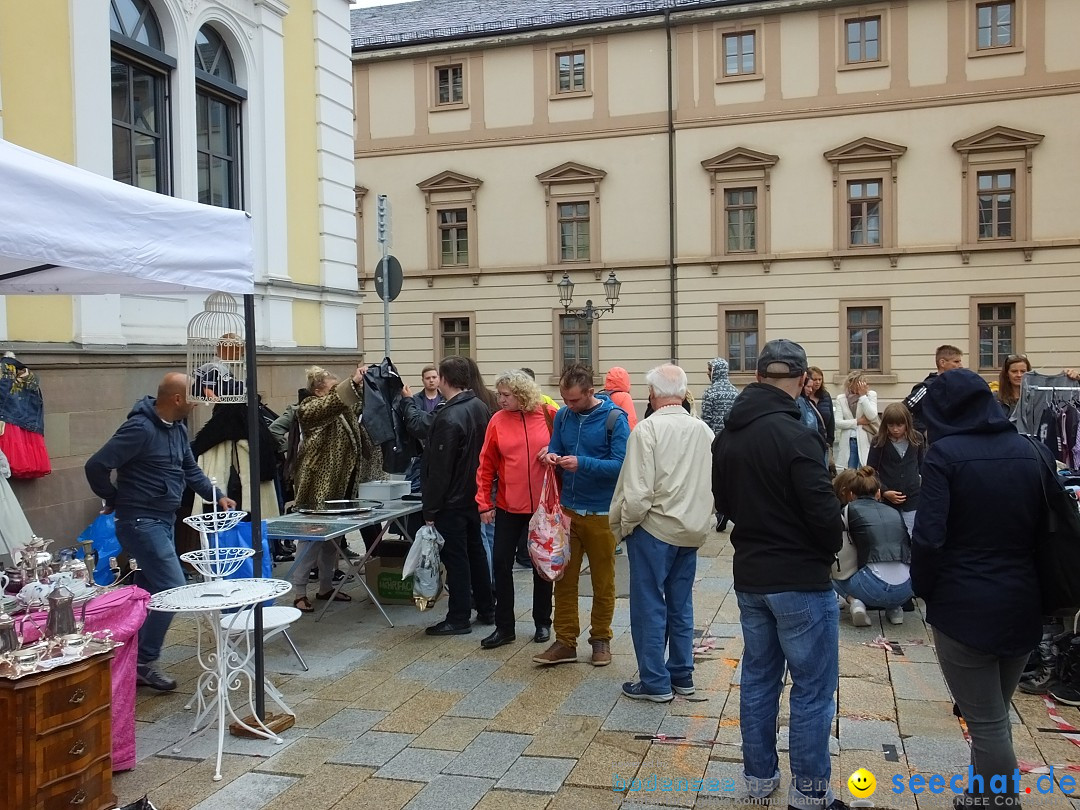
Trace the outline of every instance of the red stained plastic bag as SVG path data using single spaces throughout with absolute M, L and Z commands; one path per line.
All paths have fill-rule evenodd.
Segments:
M 562 577 L 570 557 L 570 517 L 564 514 L 559 503 L 559 485 L 553 469 L 549 467 L 546 471 L 540 498 L 540 503 L 529 524 L 528 549 L 535 568 L 544 579 L 554 582 Z

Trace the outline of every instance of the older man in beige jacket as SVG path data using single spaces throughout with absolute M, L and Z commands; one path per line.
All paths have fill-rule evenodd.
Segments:
M 688 379 L 684 371 L 676 365 L 662 365 L 646 374 L 652 413 L 631 432 L 609 514 L 610 525 L 617 540 L 625 537 L 630 569 L 631 632 L 639 669 L 639 681 L 623 684 L 623 694 L 632 699 L 666 702 L 673 700 L 673 693 L 693 695 L 693 620 L 692 587 L 695 576 L 697 552 L 712 525 L 711 460 L 712 429 L 682 409 Z

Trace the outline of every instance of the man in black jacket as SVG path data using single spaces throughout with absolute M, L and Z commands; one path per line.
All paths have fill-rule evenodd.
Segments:
M 940 375 L 952 369 L 963 368 L 963 353 L 959 348 L 946 344 L 938 347 L 935 353 L 935 362 L 936 370 L 928 375 L 923 381 L 915 385 L 903 402 L 912 415 L 915 429 L 925 436 L 928 428 L 921 415 L 922 400 L 926 396 L 927 386 L 933 382 Z
M 434 526 L 446 540 L 440 556 L 446 567 L 449 593 L 447 619 L 426 629 L 427 635 L 450 635 L 471 633 L 471 599 L 475 598 L 479 623 L 494 624 L 494 607 L 487 558 L 481 540 L 479 513 L 475 502 L 477 468 L 490 413 L 487 407 L 468 389 L 470 376 L 469 364 L 463 357 L 449 356 L 440 363 L 440 391 L 447 401 L 435 413 L 426 442 L 421 469 L 423 517 L 428 526 Z
M 802 425 L 796 399 L 806 381 L 808 365 L 804 350 L 797 343 L 782 339 L 766 343 L 758 360 L 757 381 L 742 391 L 713 447 L 713 490 L 717 510 L 733 520 L 734 581 L 744 642 L 740 705 L 744 774 L 751 797 L 765 798 L 779 786 L 780 774 L 776 746 L 776 726 L 786 664 L 792 680 L 789 760 L 792 777 L 787 804 L 795 808 L 845 808 L 832 794 L 829 741 L 838 676 L 838 604 L 830 582 L 830 567 L 841 546 L 843 528 L 839 503 L 831 488 L 828 473 L 821 461 L 826 447 L 818 432 Z

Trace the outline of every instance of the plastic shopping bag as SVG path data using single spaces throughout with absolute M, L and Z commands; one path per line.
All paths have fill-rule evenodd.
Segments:
M 417 532 L 403 566 L 402 579 L 413 576 L 413 598 L 419 610 L 424 611 L 434 604 L 443 590 L 444 576 L 440 558 L 440 551 L 444 544 L 444 539 L 435 528 L 424 524 Z
M 570 555 L 569 533 L 570 529 L 570 519 L 563 511 L 559 503 L 559 485 L 553 469 L 549 467 L 546 471 L 541 493 L 539 506 L 530 520 L 528 538 L 528 551 L 538 573 L 546 580 L 554 582 L 562 577 Z
M 109 565 L 110 559 L 118 556 L 121 552 L 121 547 L 116 535 L 115 526 L 115 517 L 113 513 L 99 515 L 78 537 L 78 542 L 92 541 L 92 546 L 97 558 L 97 562 L 93 575 L 95 583 L 102 586 L 108 586 L 113 584 L 115 576 Z M 78 556 L 83 556 L 80 548 Z

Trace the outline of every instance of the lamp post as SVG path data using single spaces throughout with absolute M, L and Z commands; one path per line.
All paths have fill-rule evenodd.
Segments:
M 573 315 L 590 325 L 604 314 L 613 311 L 620 298 L 621 283 L 615 275 L 613 270 L 603 284 L 607 303 L 607 307 L 596 307 L 591 299 L 587 300 L 585 306 L 580 308 L 572 308 L 572 300 L 574 285 L 565 271 L 561 280 L 557 285 L 559 292 L 560 303 L 564 306 L 564 310 L 567 315 Z

